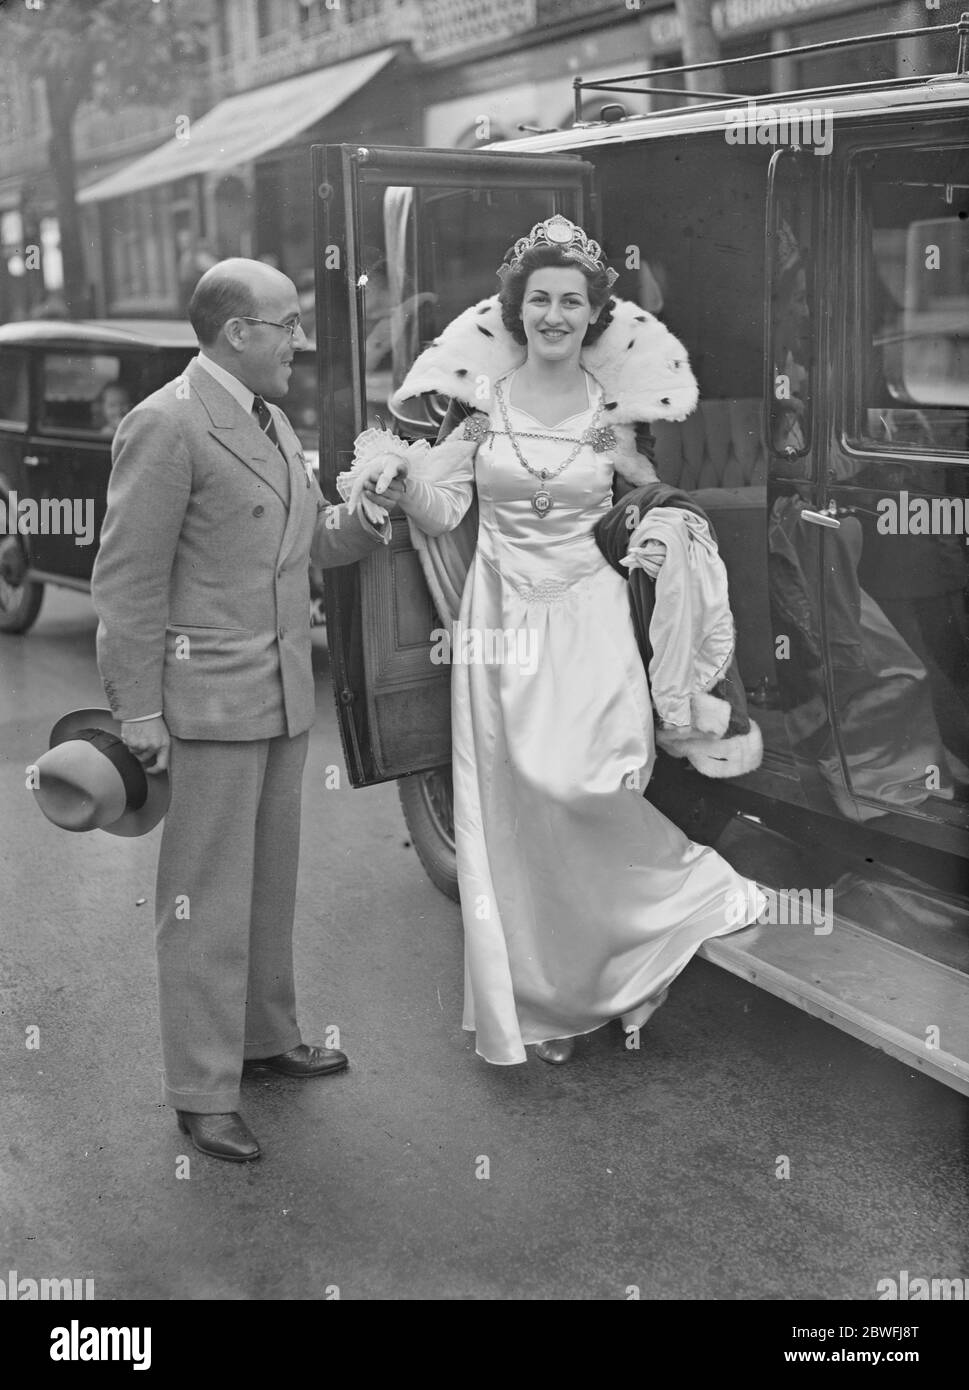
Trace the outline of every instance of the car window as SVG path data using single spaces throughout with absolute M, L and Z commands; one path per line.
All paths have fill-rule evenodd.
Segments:
M 0 423 L 25 428 L 28 421 L 28 355 L 26 351 L 2 351 L 0 355 Z
M 854 410 L 853 442 L 895 450 L 969 453 L 969 186 L 963 149 L 912 149 L 871 155 L 856 168 L 863 272 L 856 327 L 861 371 L 856 375 L 860 392 Z
M 130 389 L 123 379 L 121 358 L 115 354 L 87 353 L 52 353 L 45 354 L 42 364 L 42 383 L 40 425 L 42 429 L 110 438 L 133 403 Z

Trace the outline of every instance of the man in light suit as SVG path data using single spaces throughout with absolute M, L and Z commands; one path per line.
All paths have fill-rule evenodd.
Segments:
M 237 1162 L 259 1157 L 259 1145 L 238 1113 L 243 1064 L 256 1062 L 293 1077 L 317 1077 L 347 1067 L 344 1053 L 302 1043 L 295 1012 L 292 941 L 299 845 L 301 780 L 314 710 L 308 571 L 310 559 L 324 568 L 352 563 L 389 540 L 389 523 L 378 533 L 362 516 L 325 502 L 285 415 L 262 398 L 286 395 L 294 350 L 303 343 L 296 288 L 286 276 L 260 262 L 234 258 L 215 265 L 199 280 L 188 311 L 201 348 L 182 377 L 165 385 L 126 415 L 116 434 L 106 516 L 92 582 L 99 667 L 112 711 L 122 722 L 122 738 L 150 773 L 168 767 L 172 794 L 161 843 L 156 888 L 157 953 L 165 1097 L 198 1150 Z

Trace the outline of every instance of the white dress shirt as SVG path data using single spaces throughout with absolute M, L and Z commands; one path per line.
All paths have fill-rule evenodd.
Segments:
M 255 397 L 253 392 L 240 380 L 204 354 L 201 351 L 194 361 L 202 367 L 239 402 L 247 414 L 251 414 Z

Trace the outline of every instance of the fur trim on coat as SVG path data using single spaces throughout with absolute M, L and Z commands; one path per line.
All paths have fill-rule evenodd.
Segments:
M 582 350 L 580 361 L 605 390 L 606 404 L 601 423 L 615 425 L 619 446 L 612 460 L 617 473 L 635 486 L 656 480 L 656 473 L 636 450 L 633 426 L 639 422 L 683 420 L 696 408 L 699 391 L 684 347 L 659 320 L 629 301 L 613 299 L 613 319 L 595 343 Z M 497 295 L 465 310 L 419 355 L 390 401 L 397 408 L 407 399 L 434 391 L 481 411 L 490 408 L 493 384 L 525 360 L 525 349 L 517 343 L 502 322 L 500 301 Z
M 763 757 L 763 745 L 760 730 L 749 717 L 743 685 L 735 655 L 723 676 L 709 690 L 693 690 L 690 694 L 689 724 L 678 727 L 657 723 L 655 736 L 656 746 L 674 758 L 686 758 L 697 771 L 710 778 L 737 777 L 756 770 Z M 626 494 L 593 528 L 598 547 L 613 568 L 628 580 L 630 603 L 637 643 L 648 676 L 654 653 L 649 634 L 655 603 L 655 581 L 642 569 L 628 569 L 622 565 L 631 537 L 628 521 L 630 506 L 639 517 L 658 507 L 681 507 L 698 515 L 714 530 L 702 508 L 687 494 L 661 483 Z
M 753 721 L 749 721 L 749 731 L 728 736 L 704 731 L 696 724 L 688 730 L 656 729 L 655 736 L 657 747 L 675 758 L 686 758 L 697 771 L 710 778 L 727 778 L 741 776 L 759 768 L 763 755 L 763 744 L 759 727 Z M 729 719 L 730 706 L 728 702 L 707 694 L 701 698 L 723 706 L 721 720 Z

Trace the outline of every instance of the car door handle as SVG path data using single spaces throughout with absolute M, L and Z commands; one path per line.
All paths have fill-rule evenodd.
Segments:
M 815 511 L 806 509 L 802 509 L 799 514 L 801 519 L 812 524 L 834 529 L 840 528 L 841 524 L 840 520 L 835 516 L 828 513 Z

